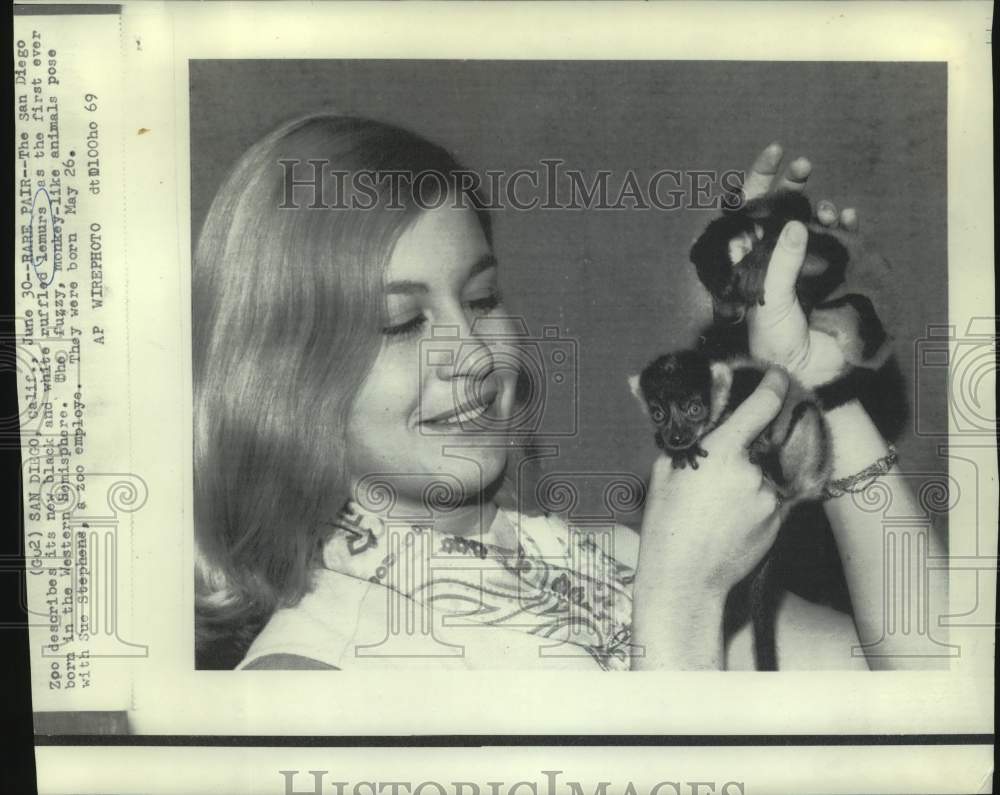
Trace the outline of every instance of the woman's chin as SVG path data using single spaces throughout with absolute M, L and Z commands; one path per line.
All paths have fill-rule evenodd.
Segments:
M 507 463 L 508 450 L 498 442 L 493 442 L 491 446 L 475 446 L 471 445 L 452 448 L 449 452 L 452 457 L 446 460 L 445 465 L 448 466 L 447 460 L 452 461 L 451 470 L 455 476 L 466 482 L 473 480 L 478 481 L 484 486 L 491 483 L 504 473 Z M 460 458 L 462 462 L 460 467 L 454 467 L 454 458 Z M 471 467 L 475 469 L 475 474 L 470 471 Z
M 453 448 L 449 451 L 450 456 L 441 462 L 440 474 L 450 481 L 454 478 L 459 483 L 464 497 L 463 502 L 477 499 L 489 489 L 504 473 L 507 463 L 507 450 L 501 447 L 495 448 L 466 446 Z

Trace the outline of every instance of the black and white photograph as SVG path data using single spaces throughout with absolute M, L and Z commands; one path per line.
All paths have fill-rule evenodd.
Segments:
M 22 693 L 37 785 L 7 789 L 51 795 L 302 795 L 699 795 L 988 792 L 992 785 L 997 509 L 991 6 L 985 3 L 644 3 L 27 2 L 14 5 L 14 295 L 0 343 L 18 403 L 2 445 L 22 496 L 6 563 L 18 605 L 3 627 L 26 668 Z
M 223 60 L 191 62 L 192 308 L 199 667 L 257 669 L 376 667 L 798 670 L 946 668 L 950 648 L 938 627 L 903 633 L 891 621 L 918 622 L 918 605 L 945 604 L 943 571 L 917 586 L 919 557 L 941 556 L 947 544 L 948 473 L 932 439 L 914 433 L 915 406 L 938 428 L 946 423 L 945 371 L 915 368 L 917 345 L 947 319 L 946 69 L 935 63 L 292 61 Z M 885 543 L 909 546 L 894 582 L 883 580 Z M 884 507 L 927 522 L 884 536 Z

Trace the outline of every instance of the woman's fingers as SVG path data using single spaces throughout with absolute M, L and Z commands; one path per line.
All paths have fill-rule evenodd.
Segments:
M 856 210 L 853 208 L 845 208 L 840 215 L 840 225 L 846 230 L 852 232 L 857 232 L 859 227 L 859 219 Z
M 801 222 L 793 221 L 785 225 L 769 262 L 764 282 L 765 304 L 756 308 L 757 314 L 763 319 L 770 315 L 784 315 L 797 300 L 795 288 L 805 257 L 808 240 L 808 230 Z
M 783 150 L 780 144 L 774 142 L 766 147 L 757 157 L 743 186 L 744 200 L 749 201 L 761 197 L 774 190 L 800 192 L 804 190 L 812 169 L 811 161 L 804 157 L 797 158 L 790 163 L 779 181 L 775 181 L 780 169 L 783 157 Z
M 839 221 L 840 216 L 834 203 L 825 199 L 819 201 L 816 206 L 816 218 L 819 223 L 826 227 L 836 227 Z
M 792 161 L 778 186 L 776 186 L 778 190 L 784 190 L 796 192 L 800 192 L 804 190 L 809 177 L 811 173 L 812 166 L 809 160 L 804 157 L 799 157 Z
M 746 448 L 761 433 L 780 411 L 789 385 L 788 375 L 782 370 L 777 368 L 769 368 L 754 392 L 739 405 L 722 425 L 711 434 L 718 440 L 719 436 L 739 447 Z
M 834 230 L 839 228 L 847 232 L 856 233 L 859 227 L 859 218 L 857 212 L 854 208 L 845 208 L 838 212 L 836 206 L 832 201 L 824 199 L 817 202 L 815 212 L 816 220 L 823 226 Z
M 810 357 L 808 323 L 797 297 L 795 286 L 804 262 L 807 248 L 808 232 L 804 224 L 794 221 L 786 224 L 773 251 L 764 280 L 764 303 L 751 308 L 747 316 L 750 351 L 753 356 L 784 366 L 801 377 L 803 368 L 807 366 Z
M 769 511 L 762 512 L 763 519 L 757 524 L 748 540 L 757 547 L 761 558 L 773 544 L 776 539 L 784 517 L 779 509 L 776 507 Z
M 654 461 L 652 465 L 650 479 L 655 482 L 660 486 L 665 486 L 674 471 L 673 462 L 667 455 L 660 455 Z
M 764 484 L 761 489 L 759 499 L 760 507 L 764 515 L 768 516 L 775 512 L 780 506 L 780 500 L 773 487 L 768 484 Z
M 776 142 L 770 144 L 758 155 L 744 184 L 743 188 L 744 200 L 749 201 L 761 197 L 769 191 L 780 167 L 783 155 L 782 147 Z

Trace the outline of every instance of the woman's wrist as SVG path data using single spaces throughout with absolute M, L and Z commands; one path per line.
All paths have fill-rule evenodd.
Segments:
M 695 554 L 684 554 L 671 543 L 670 532 L 661 532 L 659 526 L 651 527 L 644 524 L 639 543 L 639 549 L 633 593 L 636 598 L 649 592 L 649 597 L 655 600 L 672 602 L 683 608 L 683 602 L 700 603 L 713 603 L 725 600 L 731 586 L 721 583 L 717 571 L 708 566 L 701 566 L 702 558 Z
M 718 579 L 692 569 L 686 569 L 682 571 L 661 567 L 655 571 L 644 571 L 641 558 L 633 589 L 634 600 L 656 604 L 667 609 L 674 608 L 688 612 L 696 612 L 700 605 L 710 606 L 723 604 L 730 588 L 719 584 Z
M 643 587 L 637 574 L 636 589 L 633 593 L 633 638 L 638 648 L 633 654 L 633 668 L 640 670 L 720 670 L 723 662 L 722 626 L 725 595 L 714 588 L 704 588 L 679 582 L 668 582 L 661 577 L 661 587 Z
M 833 452 L 832 478 L 836 480 L 851 477 L 871 466 L 875 462 L 889 455 L 890 447 L 882 436 L 861 404 L 856 399 L 826 411 L 826 418 L 831 433 Z
M 632 629 L 637 651 L 633 656 L 633 669 L 664 670 L 717 669 L 722 666 L 722 623 L 726 592 L 718 587 L 708 571 L 702 571 L 685 556 L 688 566 L 670 565 L 678 560 L 677 550 L 670 550 L 665 538 L 650 527 L 645 527 L 640 542 L 639 557 L 633 589 Z

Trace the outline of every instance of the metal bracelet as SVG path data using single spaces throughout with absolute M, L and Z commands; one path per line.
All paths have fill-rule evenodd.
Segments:
M 888 473 L 893 466 L 898 462 L 898 455 L 894 445 L 888 444 L 889 453 L 853 475 L 833 481 L 827 485 L 824 495 L 825 499 L 839 497 L 849 493 L 855 494 L 863 491 L 880 477 Z

